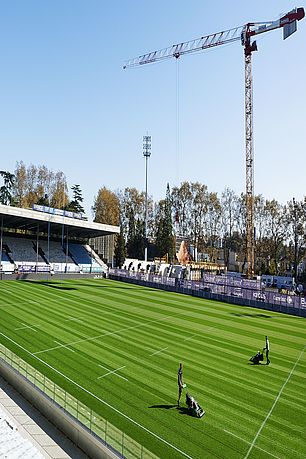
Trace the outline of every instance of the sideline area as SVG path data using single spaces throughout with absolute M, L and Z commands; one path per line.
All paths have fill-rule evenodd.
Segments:
M 0 444 L 0 456 L 5 453 L 5 457 L 16 457 L 17 454 L 25 458 L 38 459 L 42 458 L 63 459 L 71 458 L 76 459 L 85 459 L 88 457 L 43 416 L 0 376 L 0 421 L 3 421 L 3 430 L 6 436 L 4 445 Z

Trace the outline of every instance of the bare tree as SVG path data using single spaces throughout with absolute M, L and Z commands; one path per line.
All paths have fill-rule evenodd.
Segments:
M 19 207 L 30 207 L 34 204 L 42 204 L 46 205 L 50 204 L 54 207 L 62 209 L 65 208 L 69 200 L 68 195 L 68 190 L 65 176 L 63 172 L 59 171 L 55 173 L 44 165 L 37 166 L 30 164 L 27 168 L 24 163 L 21 161 L 16 163 L 15 172 L 16 179 L 13 192 L 14 199 Z
M 298 279 L 298 266 L 306 252 L 306 196 L 303 201 L 298 202 L 294 198 L 287 203 L 288 227 L 289 247 L 290 249 L 289 254 L 290 258 L 289 261 L 293 269 L 293 273 L 296 280 Z

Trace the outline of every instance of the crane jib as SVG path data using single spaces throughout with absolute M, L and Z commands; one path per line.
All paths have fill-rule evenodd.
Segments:
M 170 46 L 170 47 L 148 53 L 133 59 L 128 60 L 124 66 L 124 69 L 141 65 L 153 63 L 170 58 L 177 58 L 183 55 L 201 51 L 214 47 L 230 43 L 241 39 L 243 47 L 251 37 L 278 28 L 284 28 L 284 38 L 286 38 L 296 31 L 296 21 L 299 21 L 305 17 L 305 13 L 304 8 L 296 8 L 277 20 L 259 23 L 251 23 L 224 31 L 200 37 L 200 38 Z

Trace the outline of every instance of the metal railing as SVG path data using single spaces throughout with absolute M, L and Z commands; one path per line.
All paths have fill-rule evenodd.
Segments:
M 0 358 L 21 375 L 25 377 L 32 385 L 39 389 L 58 405 L 85 427 L 93 434 L 101 440 L 104 444 L 117 452 L 119 456 L 128 459 L 158 459 L 155 455 L 122 431 L 114 426 L 108 421 L 89 408 L 84 404 L 53 382 L 42 373 L 29 364 L 2 344 L 0 344 Z

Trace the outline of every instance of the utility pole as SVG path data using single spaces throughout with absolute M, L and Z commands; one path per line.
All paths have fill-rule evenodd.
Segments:
M 145 158 L 145 262 L 147 262 L 147 245 L 148 247 L 147 238 L 147 234 L 148 206 L 148 190 L 147 179 L 148 159 L 151 155 L 151 136 L 147 135 L 143 137 L 143 155 Z

